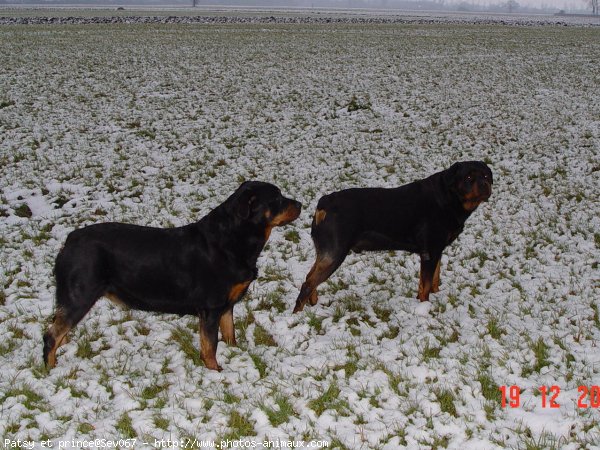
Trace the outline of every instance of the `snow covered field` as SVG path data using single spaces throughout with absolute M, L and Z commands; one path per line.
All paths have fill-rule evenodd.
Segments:
M 460 25 L 181 25 L 0 26 L 0 367 L 0 439 L 37 441 L 137 438 L 136 448 L 157 447 L 155 439 L 325 440 L 334 448 L 364 449 L 600 448 L 600 412 L 594 386 L 600 386 L 600 72 L 599 28 Z M 272 181 L 305 206 L 298 222 L 274 232 L 259 261 L 259 277 L 235 311 L 238 349 L 219 343 L 218 356 L 224 372 L 207 371 L 199 361 L 197 319 L 122 310 L 102 298 L 72 333 L 71 342 L 58 351 L 58 366 L 48 373 L 43 367 L 41 338 L 54 309 L 53 260 L 70 230 L 104 220 L 167 227 L 192 222 L 220 203 L 245 179 Z M 442 290 L 421 306 L 415 298 L 418 284 L 418 257 L 401 252 L 352 255 L 321 290 L 319 305 L 292 316 L 295 298 L 314 257 L 308 226 L 320 195 L 350 186 L 397 186 L 467 159 L 483 159 L 496 175 L 492 200 L 478 209 L 442 260 Z M 502 408 L 499 386 L 520 387 L 520 406 Z M 560 388 L 556 409 L 539 393 L 541 385 Z

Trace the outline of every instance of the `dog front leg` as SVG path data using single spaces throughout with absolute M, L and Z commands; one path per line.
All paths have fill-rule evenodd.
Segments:
M 430 292 L 437 292 L 439 281 L 439 265 L 441 257 L 441 254 L 432 255 L 432 254 L 423 253 L 421 256 L 420 273 L 419 288 L 417 297 L 421 302 L 428 301 Z M 436 271 L 437 273 L 437 281 L 436 278 Z
M 199 316 L 200 336 L 200 350 L 201 358 L 208 369 L 221 371 L 222 367 L 217 362 L 216 357 L 216 353 L 218 342 L 218 331 L 219 327 L 220 311 L 212 310 L 208 310 L 202 311 Z
M 434 271 L 432 284 L 431 293 L 435 293 L 439 292 L 440 279 L 441 257 L 438 261 Z

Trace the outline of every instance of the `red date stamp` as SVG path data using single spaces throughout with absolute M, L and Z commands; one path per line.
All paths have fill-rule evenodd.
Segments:
M 594 386 L 578 386 L 578 393 L 577 407 L 581 409 L 595 408 L 594 409 L 600 408 L 600 386 L 592 385 Z M 512 386 L 499 386 L 502 395 L 501 404 L 502 408 L 519 408 L 521 405 L 521 391 L 520 387 L 514 385 Z M 561 406 L 558 400 L 561 390 L 559 386 L 554 385 L 550 386 L 541 386 L 539 389 L 541 396 L 541 407 L 555 409 Z

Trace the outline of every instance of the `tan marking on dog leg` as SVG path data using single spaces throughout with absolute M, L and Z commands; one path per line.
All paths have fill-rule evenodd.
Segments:
M 423 273 L 423 269 L 421 269 L 420 273 L 419 284 L 419 288 L 417 297 L 421 302 L 430 300 L 429 299 L 429 294 L 431 291 L 431 281 L 427 280 L 424 279 Z
M 318 302 L 318 295 L 316 287 L 312 292 L 309 298 L 309 302 L 311 306 L 315 306 Z
M 318 296 L 316 292 L 317 287 L 331 275 L 330 270 L 334 262 L 332 258 L 327 256 L 322 258 L 318 256 L 313 266 L 309 272 L 304 283 L 303 284 L 293 312 L 301 312 L 308 301 L 313 306 L 318 302 Z
M 227 345 L 233 346 L 237 346 L 235 335 L 234 321 L 233 314 L 233 308 L 226 310 L 220 318 L 219 326 L 221 331 L 222 339 Z
M 217 363 L 216 356 L 216 345 L 213 345 L 211 338 L 206 331 L 204 326 L 202 326 L 202 320 L 200 320 L 200 352 L 201 358 L 207 368 L 213 370 L 222 371 L 222 367 Z
M 440 273 L 441 259 L 437 264 L 434 273 L 433 277 L 433 281 L 431 291 L 432 293 L 436 293 L 439 292 L 440 278 Z
M 68 334 L 65 334 L 59 343 L 58 342 L 57 348 L 59 348 L 63 346 L 64 345 L 68 344 L 70 342 L 70 338 Z

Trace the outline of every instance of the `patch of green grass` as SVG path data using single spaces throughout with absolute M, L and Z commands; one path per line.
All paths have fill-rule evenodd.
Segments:
M 349 450 L 349 447 L 348 447 L 342 443 L 342 442 L 337 436 L 330 441 L 329 446 L 328 448 L 344 450 Z
M 14 339 L 21 339 L 25 338 L 29 339 L 29 336 L 27 336 L 21 327 L 14 323 L 12 323 L 6 327 L 7 330 L 12 333 Z
M 434 450 L 442 448 L 448 448 L 448 446 L 450 442 L 450 438 L 447 436 L 435 436 L 432 442 L 427 445 L 431 445 L 430 449 Z
M 285 269 L 278 267 L 274 265 L 267 265 L 264 269 L 262 275 L 257 279 L 261 282 L 280 281 L 284 281 L 289 279 L 289 274 L 287 274 Z
M 286 240 L 294 243 L 297 244 L 300 242 L 300 236 L 299 232 L 295 229 L 293 229 L 285 232 L 284 237 Z
M 372 309 L 376 316 L 380 321 L 385 323 L 389 322 L 391 315 L 393 311 L 391 309 L 377 305 L 373 305 Z
M 87 331 L 81 335 L 77 341 L 77 347 L 76 356 L 83 359 L 91 359 L 99 354 L 103 351 L 108 349 L 109 347 L 108 343 L 102 341 L 102 335 L 99 330 L 95 329 L 88 332 Z M 99 340 L 101 344 L 96 351 L 93 349 L 92 344 L 94 342 L 98 342 Z
M 268 292 L 265 296 L 261 297 L 259 303 L 256 308 L 258 310 L 269 310 L 273 307 L 279 314 L 284 312 L 289 308 L 285 302 L 284 297 L 286 293 L 285 289 L 281 286 L 278 286 L 274 291 Z
M 404 397 L 407 394 L 399 389 L 402 382 L 406 381 L 402 374 L 394 372 L 384 367 L 380 369 L 383 370 L 387 377 L 389 386 L 396 395 Z
M 31 218 L 33 214 L 31 210 L 27 204 L 24 203 L 15 208 L 15 215 L 22 218 Z
M 371 284 L 378 285 L 383 285 L 387 283 L 387 280 L 384 278 L 379 279 L 375 273 L 371 273 L 368 278 L 368 282 Z
M 372 106 L 370 101 L 367 97 L 363 98 L 359 98 L 355 95 L 353 95 L 348 103 L 346 107 L 348 112 L 353 112 L 363 110 L 371 110 Z
M 15 387 L 8 389 L 0 399 L 0 404 L 3 404 L 6 400 L 11 397 L 18 397 L 20 402 L 25 406 L 27 410 L 33 410 L 42 408 L 42 402 L 45 400 L 44 397 L 35 392 L 28 384 L 24 384 L 19 387 Z
M 61 208 L 71 200 L 66 194 L 62 193 L 51 202 L 59 209 Z
M 144 324 L 140 322 L 135 325 L 135 329 L 139 335 L 144 336 L 145 336 L 149 335 L 150 331 L 151 331 L 149 327 L 148 327 Z
M 473 318 L 475 317 L 475 313 L 476 313 L 474 306 L 471 304 L 469 304 L 467 309 L 470 317 Z
M 348 416 L 350 408 L 347 401 L 340 399 L 341 391 L 336 383 L 332 382 L 324 392 L 318 397 L 308 402 L 308 407 L 312 409 L 318 416 L 322 415 L 325 410 L 332 410 L 343 416 Z
M 339 278 L 332 280 L 331 278 L 326 281 L 327 291 L 332 294 L 334 294 L 338 292 L 343 290 L 347 290 L 349 288 L 349 284 L 346 283 L 343 279 Z
M 242 437 L 255 436 L 256 432 L 252 423 L 238 412 L 239 411 L 234 410 L 230 414 L 228 421 L 228 425 L 230 428 L 230 432 L 224 436 L 223 436 L 221 440 L 236 440 L 242 438 Z
M 90 359 L 97 354 L 93 351 L 90 339 L 86 336 L 82 336 L 82 338 L 77 341 L 77 347 L 76 356 L 83 359 Z
M 123 413 L 117 421 L 115 425 L 116 430 L 119 432 L 120 437 L 124 438 L 129 439 L 137 437 L 137 433 L 133 427 L 133 424 L 131 419 L 127 413 Z
M 141 121 L 139 120 L 128 121 L 124 126 L 125 128 L 132 129 L 141 128 Z
M 251 310 L 247 309 L 246 311 L 246 315 L 237 319 L 234 323 L 234 327 L 236 331 L 236 335 L 237 343 L 239 348 L 244 349 L 247 344 L 246 333 L 248 328 L 251 324 L 255 323 L 255 319 L 254 315 Z
M 598 305 L 594 302 L 591 303 L 591 308 L 594 314 L 593 315 L 593 321 L 596 327 L 600 329 L 600 316 L 599 309 Z M 1 300 L 0 296 L 0 304 L 2 304 Z M 1 292 L 0 295 L 1 296 Z
M 534 353 L 535 358 L 535 362 L 532 368 L 532 370 L 539 373 L 542 368 L 549 365 L 550 361 L 548 360 L 549 352 L 549 347 L 541 336 L 537 341 L 531 343 L 530 347 Z
M 145 129 L 141 129 L 135 132 L 135 134 L 140 137 L 145 138 L 152 140 L 156 139 L 156 132 L 153 130 Z
M 259 356 L 255 354 L 251 353 L 249 353 L 249 355 L 258 371 L 261 379 L 264 378 L 267 372 L 268 367 L 264 360 Z
M 78 425 L 77 429 L 78 433 L 82 434 L 86 434 L 90 433 L 95 430 L 95 427 L 89 423 L 85 422 L 87 423 L 82 423 Z
M 441 351 L 441 347 L 439 347 L 431 346 L 429 340 L 427 340 L 427 341 L 424 348 L 422 352 L 423 358 L 426 361 L 432 358 L 439 358 L 440 353 Z
M 179 346 L 180 350 L 197 366 L 203 365 L 199 350 L 196 348 L 194 335 L 186 328 L 182 326 L 177 326 L 172 330 L 171 335 L 171 339 L 176 342 Z
M 143 400 L 150 400 L 155 398 L 161 393 L 168 389 L 169 385 L 168 383 L 162 384 L 157 383 L 146 387 L 142 389 L 142 391 L 140 395 Z
M 502 328 L 501 328 L 499 324 L 499 320 L 494 316 L 492 316 L 488 322 L 487 325 L 487 330 L 490 336 L 495 339 L 497 340 L 501 338 L 507 332 Z
M 365 307 L 361 299 L 358 295 L 353 293 L 344 296 L 339 300 L 345 309 L 347 313 L 356 312 L 361 312 L 361 313 L 365 311 Z
M 455 343 L 459 341 L 460 335 L 459 331 L 457 329 L 453 329 L 451 335 L 444 339 L 445 344 L 451 343 Z
M 339 370 L 344 369 L 345 373 L 345 378 L 347 379 L 353 375 L 358 369 L 358 361 L 360 361 L 360 357 L 357 353 L 355 348 L 353 346 L 349 346 L 347 350 L 347 359 L 345 363 L 334 366 L 334 370 Z
M 170 421 L 162 416 L 156 415 L 153 418 L 153 423 L 155 427 L 164 430 L 168 430 L 169 424 L 170 426 Z
M 278 408 L 272 408 L 265 405 L 264 404 L 262 408 L 269 420 L 272 426 L 277 427 L 284 423 L 289 421 L 290 417 L 298 415 L 290 401 L 289 398 L 282 395 L 277 395 L 275 398 L 275 404 Z
M 44 244 L 52 237 L 49 231 L 51 230 L 47 229 L 44 229 L 40 230 L 38 234 L 32 237 L 32 242 L 37 246 L 43 245 Z
M 71 393 L 71 396 L 75 398 L 89 398 L 89 396 L 85 390 L 80 389 L 73 385 L 69 385 L 69 389 Z
M 346 309 L 341 305 L 338 302 L 335 306 L 334 313 L 333 311 L 332 319 L 333 323 L 337 323 L 344 317 L 346 313 Z
M 569 442 L 566 438 L 562 436 L 559 438 L 550 433 L 546 432 L 542 433 L 536 438 L 528 427 L 524 430 L 517 430 L 520 442 L 517 448 L 520 450 L 558 450 L 564 447 Z
M 312 328 L 314 329 L 317 334 L 323 334 L 323 325 L 322 325 L 324 318 L 319 316 L 315 313 L 311 311 L 310 311 L 305 314 L 308 318 L 308 325 Z
M 481 386 L 482 395 L 487 401 L 494 402 L 497 404 L 500 404 L 501 398 L 501 394 L 499 390 L 499 387 L 494 381 L 490 374 L 486 372 L 482 372 L 478 375 L 477 380 Z
M 235 404 L 239 403 L 241 399 L 237 396 L 229 391 L 225 390 L 223 394 L 223 401 L 227 404 Z
M 400 328 L 395 325 L 391 325 L 393 326 L 389 326 L 387 330 L 381 335 L 382 338 L 393 339 L 391 340 L 396 339 L 396 338 L 399 334 Z
M 451 390 L 445 389 L 438 390 L 434 390 L 434 394 L 439 402 L 441 411 L 449 414 L 454 417 L 458 417 L 458 416 L 454 402 L 456 401 L 454 394 Z
M 18 430 L 19 432 L 21 427 L 19 423 L 15 422 L 8 424 L 5 429 L 5 432 L 14 434 L 18 432 Z
M 273 347 L 277 347 L 278 345 L 271 334 L 263 327 L 257 323 L 254 330 L 254 337 L 255 345 L 261 345 Z

